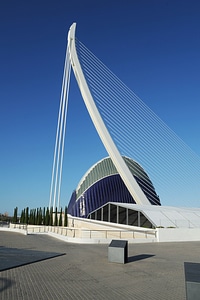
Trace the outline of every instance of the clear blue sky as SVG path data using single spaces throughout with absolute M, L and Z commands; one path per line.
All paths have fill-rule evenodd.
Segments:
M 2 0 L 0 4 L 0 213 L 8 212 L 12 214 L 15 206 L 19 207 L 19 213 L 26 206 L 32 208 L 48 206 L 52 164 L 65 53 L 68 29 L 73 22 L 77 22 L 77 37 L 125 83 L 200 156 L 200 142 L 199 138 L 200 126 L 199 116 L 200 102 L 200 1 L 131 0 L 115 1 L 102 0 L 92 1 L 87 0 L 71 1 L 62 0 L 56 1 L 48 1 Z M 72 77 L 69 105 L 69 117 L 67 127 L 61 201 L 63 207 L 68 203 L 71 193 L 89 167 L 98 160 L 107 155 L 95 131 L 82 102 L 79 91 L 74 79 Z

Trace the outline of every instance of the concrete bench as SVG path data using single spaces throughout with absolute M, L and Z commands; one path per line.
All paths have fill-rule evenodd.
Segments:
M 189 300 L 199 300 L 200 298 L 200 263 L 194 263 L 186 262 L 184 263 L 185 275 L 186 294 L 186 299 Z
M 112 240 L 108 248 L 108 261 L 111 262 L 122 263 L 124 264 L 128 262 L 128 241 L 122 240 Z

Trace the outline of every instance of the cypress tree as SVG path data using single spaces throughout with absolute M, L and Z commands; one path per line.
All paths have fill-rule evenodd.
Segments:
M 49 225 L 52 226 L 53 226 L 53 207 L 51 207 L 50 210 L 50 220 Z
M 35 225 L 35 209 L 31 209 L 30 213 L 29 224 Z
M 28 224 L 29 216 L 29 209 L 30 208 L 26 207 L 25 216 L 25 224 Z
M 61 207 L 59 219 L 59 226 L 62 226 L 62 207 Z
M 32 209 L 31 208 L 29 220 L 29 224 L 35 225 L 34 220 L 35 222 L 34 217 L 34 211 L 36 210 Z
M 42 225 L 42 208 L 40 207 L 38 215 L 38 225 Z
M 13 221 L 13 223 L 17 223 L 17 218 L 18 208 L 17 206 L 14 210 Z
M 36 216 L 36 225 L 39 225 L 39 209 L 37 207 Z
M 43 217 L 42 224 L 45 225 L 46 221 L 45 223 L 46 213 L 45 206 L 43 209 Z
M 33 220 L 32 209 L 30 209 L 29 220 L 29 224 L 33 225 L 31 224 L 33 224 Z
M 57 210 L 57 206 L 56 208 L 55 215 L 55 219 L 54 226 L 58 226 L 58 221 Z
M 46 226 L 50 225 L 50 217 L 49 208 L 47 207 L 45 219 L 45 224 Z
M 68 221 L 67 210 L 67 206 L 65 207 L 64 218 L 64 226 L 67 227 L 68 225 Z
M 24 210 L 21 211 L 20 223 L 22 223 L 23 225 L 24 221 Z
M 36 209 L 34 209 L 33 212 L 33 225 L 36 225 Z

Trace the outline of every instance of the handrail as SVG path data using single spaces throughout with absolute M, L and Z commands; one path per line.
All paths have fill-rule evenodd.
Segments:
M 61 236 L 73 238 L 90 239 L 98 238 L 108 239 L 116 237 L 114 238 L 125 239 L 123 238 L 130 239 L 144 238 L 146 239 L 152 237 L 156 238 L 156 230 L 149 230 L 147 229 L 141 230 L 133 229 L 135 230 L 127 229 L 109 229 L 111 228 L 105 229 L 95 229 L 67 227 L 57 226 L 34 225 L 18 224 L 12 224 L 12 229 L 17 229 L 26 230 L 28 235 L 29 234 L 38 234 L 42 233 L 46 234 L 51 233 Z

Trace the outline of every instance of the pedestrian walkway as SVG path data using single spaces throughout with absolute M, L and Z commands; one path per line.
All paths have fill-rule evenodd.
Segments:
M 40 299 L 48 300 L 65 299 L 98 299 L 108 299 L 161 300 L 186 300 L 185 289 L 184 262 L 199 262 L 200 259 L 199 254 L 200 242 L 166 243 L 130 244 L 128 248 L 128 255 L 129 259 L 127 264 L 108 263 L 108 245 L 92 245 L 67 243 L 42 234 L 34 235 L 23 235 L 18 233 L 8 232 L 0 232 L 0 299 L 4 300 L 15 299 L 33 300 Z

